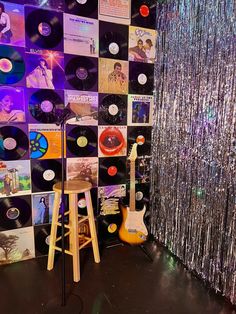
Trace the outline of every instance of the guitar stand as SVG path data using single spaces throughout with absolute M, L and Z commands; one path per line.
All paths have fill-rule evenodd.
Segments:
M 142 244 L 138 245 L 138 246 L 147 257 L 151 263 L 152 261 L 153 263 L 153 258 L 150 251 L 148 250 L 147 249 L 143 244 Z

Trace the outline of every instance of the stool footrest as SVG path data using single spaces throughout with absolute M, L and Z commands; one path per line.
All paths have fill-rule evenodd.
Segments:
M 68 232 L 64 234 L 64 237 L 68 236 L 69 234 L 70 236 L 71 231 L 68 231 Z M 60 237 L 56 238 L 56 242 L 60 241 L 62 238 L 62 236 L 58 236 Z
M 78 215 L 79 221 L 78 219 L 78 223 L 81 223 L 87 220 L 88 220 L 89 216 L 81 216 L 83 217 L 82 219 L 80 215 Z
M 54 249 L 58 251 L 62 252 L 62 248 L 56 246 L 52 246 L 53 248 Z M 67 250 L 65 250 L 65 253 L 68 254 L 72 256 L 73 254 L 73 253 Z
M 70 229 L 70 226 L 68 224 L 64 224 L 64 227 L 68 229 Z M 62 223 L 58 222 L 54 224 L 57 224 L 55 225 L 62 226 Z
M 90 239 L 86 241 L 82 244 L 79 246 L 79 250 L 80 250 L 86 246 L 86 245 L 92 241 L 91 237 Z
M 69 214 L 70 212 L 70 210 L 69 210 L 65 212 L 64 215 L 65 216 Z M 60 219 L 62 217 L 61 213 L 58 217 Z

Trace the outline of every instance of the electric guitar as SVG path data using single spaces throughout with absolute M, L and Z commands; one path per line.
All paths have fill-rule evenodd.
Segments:
M 148 231 L 144 223 L 144 216 L 146 209 L 146 205 L 143 206 L 142 210 L 136 211 L 135 187 L 135 161 L 137 157 L 137 143 L 134 143 L 129 157 L 130 163 L 130 189 L 129 206 L 126 206 L 120 203 L 120 208 L 123 218 L 121 226 L 119 230 L 119 236 L 121 240 L 130 244 L 141 244 L 146 240 L 148 235 Z

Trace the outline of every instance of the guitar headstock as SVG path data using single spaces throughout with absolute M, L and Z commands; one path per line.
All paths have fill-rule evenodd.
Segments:
M 130 161 L 134 161 L 136 160 L 138 155 L 137 154 L 137 148 L 138 144 L 136 143 L 134 143 L 132 147 L 131 151 L 128 158 Z

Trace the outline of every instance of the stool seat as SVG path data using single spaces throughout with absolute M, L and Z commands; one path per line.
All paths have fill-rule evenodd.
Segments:
M 83 193 L 90 190 L 92 188 L 92 184 L 90 182 L 79 180 L 73 180 L 69 181 L 65 181 L 64 189 L 64 193 L 67 194 L 72 194 L 77 193 L 75 194 Z M 53 190 L 60 193 L 62 189 L 62 185 L 60 181 L 53 186 Z

